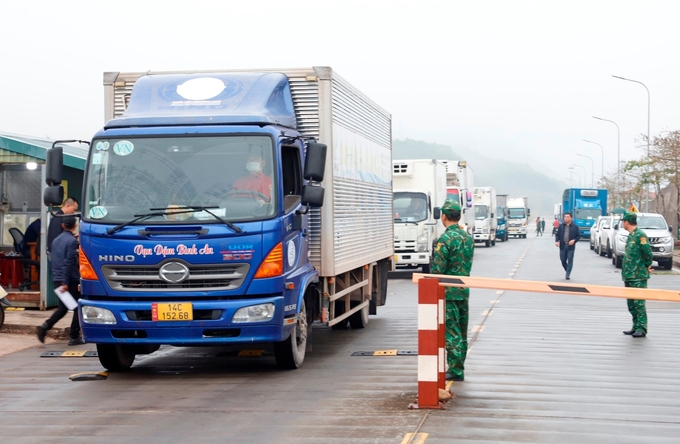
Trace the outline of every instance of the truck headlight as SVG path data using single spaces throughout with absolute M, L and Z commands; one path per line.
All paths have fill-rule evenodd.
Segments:
M 275 307 L 273 303 L 266 303 L 240 308 L 242 309 L 237 310 L 232 319 L 232 323 L 239 323 L 260 322 L 272 320 L 275 311 Z
M 416 250 L 418 252 L 422 252 L 427 251 L 428 238 L 427 234 L 423 234 L 418 237 L 416 241 L 417 241 Z
M 673 238 L 671 237 L 666 237 L 668 238 L 663 238 L 662 241 L 664 244 L 669 244 L 673 242 Z
M 117 323 L 116 319 L 114 315 L 110 310 L 98 307 L 85 305 L 81 307 L 83 322 L 89 324 L 107 324 L 109 325 Z

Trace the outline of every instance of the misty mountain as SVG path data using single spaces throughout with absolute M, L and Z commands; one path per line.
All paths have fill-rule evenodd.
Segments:
M 464 147 L 453 147 L 446 145 L 406 139 L 393 141 L 393 160 L 414 159 L 465 160 L 474 173 L 474 185 L 479 187 L 484 186 L 490 186 L 496 189 L 497 194 L 507 194 L 511 196 L 527 196 L 533 219 L 538 216 L 545 217 L 548 222 L 552 221 L 554 204 L 560 202 L 562 193 L 567 186 L 560 181 L 538 171 L 526 164 L 491 158 Z

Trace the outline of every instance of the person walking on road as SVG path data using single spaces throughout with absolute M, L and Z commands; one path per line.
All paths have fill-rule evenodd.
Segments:
M 52 243 L 63 231 L 62 225 L 63 221 L 63 217 L 53 216 L 50 221 L 48 227 L 46 248 L 48 252 L 51 252 Z M 58 215 L 67 215 L 74 214 L 78 209 L 79 203 L 74 197 L 69 197 L 64 202 L 61 207 L 56 213 Z
M 459 224 L 462 211 L 459 203 L 447 200 L 442 207 L 442 222 L 446 230 L 439 239 L 433 257 L 432 273 L 459 276 L 470 276 L 474 251 L 474 240 Z M 469 315 L 469 288 L 463 288 L 447 287 L 445 295 L 446 303 L 446 346 L 448 369 L 446 376 L 446 380 L 464 381 L 464 364 L 467 352 L 467 335 Z
M 648 241 L 646 234 L 637 227 L 637 215 L 633 212 L 625 212 L 622 218 L 623 228 L 629 232 L 626 244 L 622 267 L 622 277 L 625 287 L 640 288 L 647 288 L 647 280 L 649 279 L 652 269 L 651 265 L 653 260 L 652 248 Z M 628 310 L 632 316 L 633 324 L 632 329 L 622 332 L 636 338 L 645 337 L 647 333 L 647 317 L 645 300 L 627 299 Z
M 560 259 L 566 274 L 565 278 L 569 280 L 572 269 L 576 243 L 580 240 L 580 236 L 578 227 L 572 223 L 572 213 L 564 213 L 564 223 L 558 227 L 555 237 L 555 243 L 560 249 Z
M 556 217 L 553 223 L 553 229 L 552 233 L 553 237 L 555 235 L 560 224 L 557 218 Z
M 546 219 L 542 218 L 540 224 L 541 222 L 541 234 L 542 236 L 544 232 L 545 234 L 545 220 Z
M 63 291 L 68 291 L 76 301 L 80 298 L 79 286 L 80 282 L 79 263 L 79 245 L 74 235 L 76 227 L 76 218 L 72 216 L 59 217 L 64 231 L 53 240 L 50 258 L 50 265 L 55 289 L 59 288 Z M 60 298 L 58 308 L 46 322 L 36 328 L 37 337 L 43 344 L 47 332 L 68 313 L 68 309 Z M 77 307 L 74 311 L 70 329 L 70 337 L 69 346 L 84 344 L 80 336 L 80 327 Z

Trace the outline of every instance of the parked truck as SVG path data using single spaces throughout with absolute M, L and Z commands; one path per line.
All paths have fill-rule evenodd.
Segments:
M 443 205 L 446 199 L 446 167 L 441 161 L 425 159 L 415 160 L 402 160 L 393 162 L 394 215 L 394 234 L 395 266 L 400 267 L 420 266 L 423 273 L 429 273 L 432 261 L 433 251 L 435 242 L 446 228 L 439 222 L 441 212 L 437 209 Z
M 496 190 L 492 187 L 475 187 L 473 196 L 475 220 L 474 241 L 484 243 L 486 247 L 495 246 L 496 240 L 497 221 L 496 216 Z
M 507 218 L 507 202 L 508 194 L 496 194 L 496 211 L 497 229 L 496 234 L 497 240 L 504 242 L 508 241 Z
M 189 346 L 272 343 L 277 364 L 282 368 L 296 368 L 303 364 L 312 322 L 363 329 L 377 306 L 385 305 L 387 280 L 393 255 L 391 116 L 326 66 L 303 69 L 230 72 L 104 73 L 106 125 L 92 139 L 85 172 L 82 209 L 80 266 L 82 278 L 81 323 L 85 342 L 95 343 L 101 364 L 113 372 L 130 368 L 136 354 L 152 353 L 162 345 Z M 59 204 L 61 172 L 58 154 L 48 155 L 46 202 Z
M 527 225 L 530 215 L 530 210 L 528 207 L 528 201 L 527 197 L 511 197 L 507 199 L 508 211 L 508 235 L 520 238 L 527 238 Z
M 475 221 L 473 195 L 474 187 L 474 176 L 473 171 L 466 161 L 450 161 L 443 161 L 446 166 L 447 186 L 447 199 L 459 202 L 462 210 L 460 225 L 471 235 L 473 234 Z
M 562 203 L 562 210 L 564 215 L 568 212 L 572 213 L 574 224 L 579 228 L 580 236 L 585 239 L 590 239 L 590 229 L 599 216 L 603 216 L 607 214 L 607 201 L 608 193 L 606 189 L 596 189 L 568 188 L 563 192 Z

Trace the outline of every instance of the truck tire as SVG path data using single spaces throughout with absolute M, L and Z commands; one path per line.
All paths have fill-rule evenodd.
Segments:
M 303 297 L 302 302 L 296 323 L 287 339 L 274 343 L 274 351 L 276 362 L 279 368 L 291 370 L 299 368 L 304 361 L 307 344 L 307 338 L 309 331 L 308 315 L 305 302 Z
M 361 329 L 365 328 L 368 323 L 369 319 L 369 307 L 367 304 L 363 309 L 353 314 L 349 318 L 349 322 L 352 329 Z M 359 301 L 352 301 L 351 304 L 352 307 L 359 305 Z
M 345 313 L 345 302 L 340 300 L 334 301 L 335 307 L 335 318 Z M 347 323 L 348 323 L 347 319 L 342 321 L 335 324 L 331 326 L 331 329 L 336 330 L 343 330 L 347 328 Z
M 431 271 L 431 264 L 423 264 L 421 267 L 422 273 L 427 274 L 429 274 Z
M 507 231 L 504 237 L 504 242 L 507 242 L 509 239 L 509 235 L 507 233 Z
M 496 239 L 493 239 L 491 242 L 491 246 L 495 246 L 496 244 Z
M 98 356 L 100 362 L 102 366 L 111 372 L 121 372 L 129 370 L 133 363 L 135 358 L 135 351 L 133 345 L 112 344 L 96 344 Z
M 485 241 L 485 245 L 488 249 L 491 245 L 491 242 L 488 240 Z

